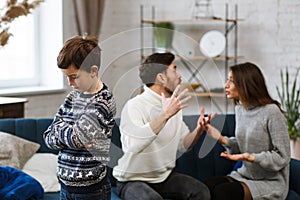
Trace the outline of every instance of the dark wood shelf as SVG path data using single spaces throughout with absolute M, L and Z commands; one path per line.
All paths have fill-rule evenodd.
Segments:
M 4 97 L 0 97 L 0 118 L 23 118 L 24 116 L 24 105 L 27 101 L 27 99 L 25 98 L 20 98 Z

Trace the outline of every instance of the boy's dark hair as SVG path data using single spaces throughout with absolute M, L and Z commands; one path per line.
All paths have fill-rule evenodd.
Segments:
M 147 57 L 140 67 L 139 70 L 139 75 L 143 83 L 147 85 L 149 87 L 153 85 L 155 81 L 157 74 L 160 73 L 164 72 L 173 61 L 174 61 L 175 57 L 173 54 L 168 52 L 169 53 L 155 53 Z
M 99 68 L 100 68 L 101 60 L 101 50 L 99 46 L 98 45 L 98 39 L 94 37 L 90 36 L 76 36 L 71 38 L 66 41 L 57 58 L 57 66 L 61 69 L 66 69 L 71 65 L 73 64 L 77 69 L 81 69 L 90 72 L 91 66 L 95 65 Z

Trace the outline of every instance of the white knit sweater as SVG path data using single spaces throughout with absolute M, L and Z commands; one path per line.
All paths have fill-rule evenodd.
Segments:
M 150 89 L 145 86 L 145 91 L 140 95 L 128 101 L 122 111 L 120 127 L 122 147 L 125 154 L 119 159 L 118 164 L 113 170 L 113 176 L 120 181 L 144 181 L 150 183 L 158 183 L 163 181 L 168 177 L 175 165 L 177 153 L 177 150 L 186 150 L 183 146 L 183 138 L 190 132 L 183 120 L 181 111 L 171 118 L 167 122 L 163 129 L 160 131 L 158 135 L 155 135 L 149 124 L 162 110 L 161 97 Z

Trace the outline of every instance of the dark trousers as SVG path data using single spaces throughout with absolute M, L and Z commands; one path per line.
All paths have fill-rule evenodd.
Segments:
M 211 193 L 211 199 L 214 200 L 250 200 L 252 199 L 251 194 L 247 185 L 232 178 L 228 176 L 218 176 L 216 177 L 212 177 L 206 180 L 205 183 L 208 187 Z
M 125 200 L 161 200 L 165 199 L 180 200 L 210 200 L 210 194 L 209 190 L 206 185 L 194 178 L 189 176 L 177 173 L 171 173 L 169 177 L 164 181 L 160 183 L 148 183 L 140 181 L 121 182 L 117 182 L 117 191 L 120 197 Z

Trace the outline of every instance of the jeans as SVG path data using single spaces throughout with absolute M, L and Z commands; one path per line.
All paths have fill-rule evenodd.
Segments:
M 210 192 L 207 186 L 201 182 L 190 176 L 177 173 L 171 173 L 169 177 L 164 181 L 160 183 L 148 183 L 140 181 L 117 182 L 117 191 L 120 197 L 125 200 L 161 200 L 165 199 L 180 200 L 210 200 Z
M 105 185 L 103 185 L 101 189 L 97 190 L 92 193 L 87 193 L 81 194 L 75 193 L 71 193 L 66 190 L 62 187 L 61 186 L 60 196 L 60 200 L 110 200 L 111 196 L 111 185 L 109 184 Z

